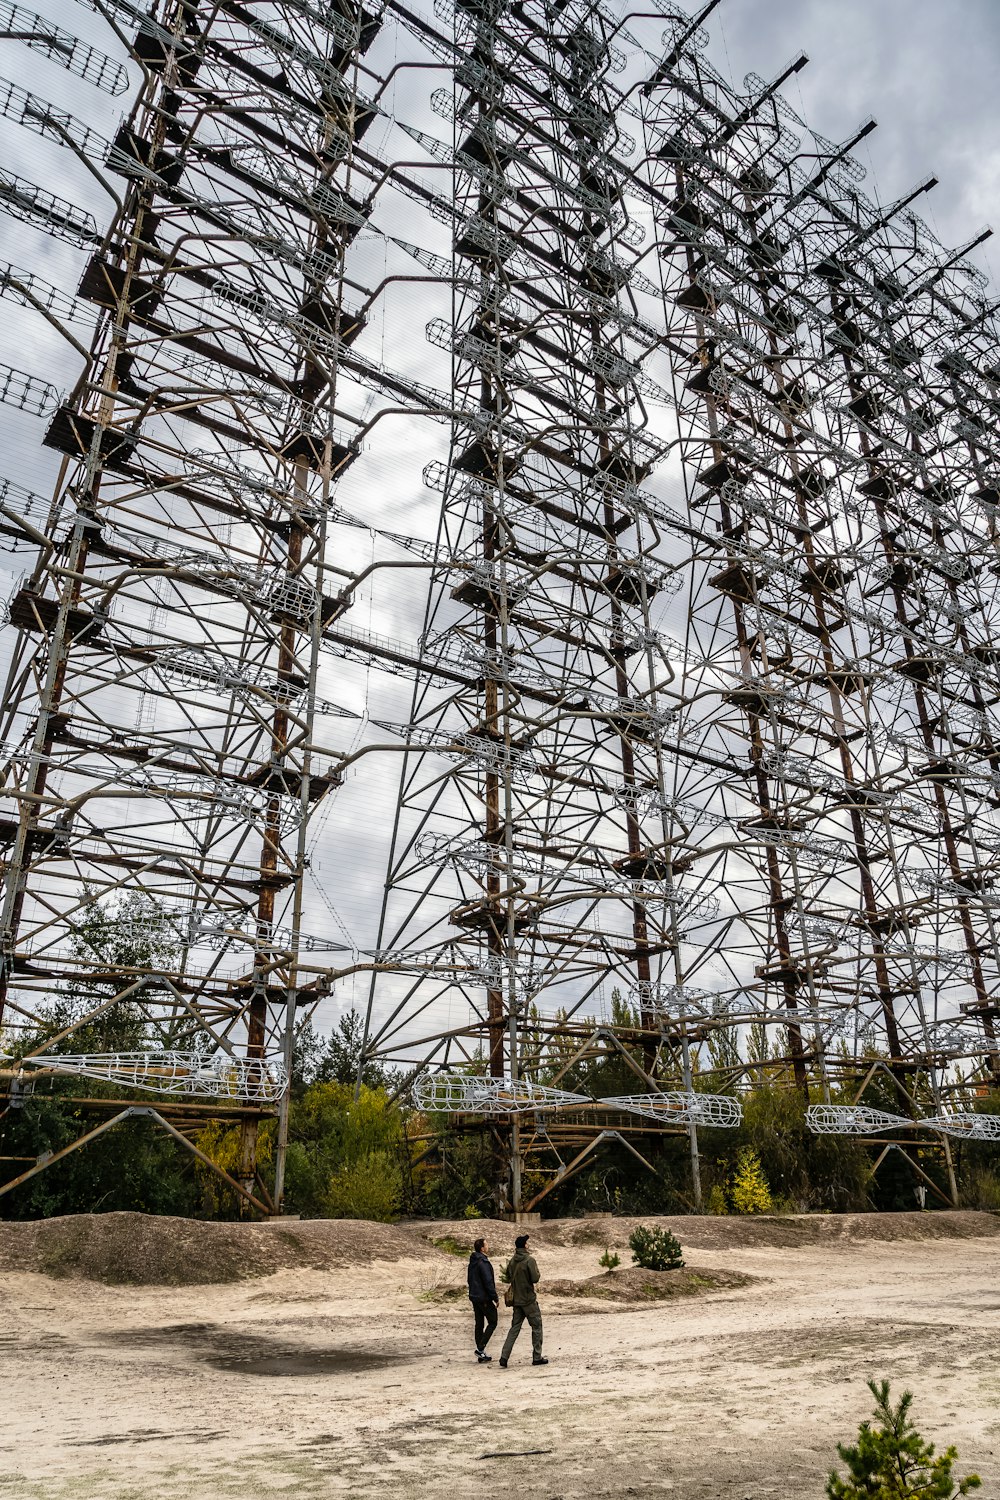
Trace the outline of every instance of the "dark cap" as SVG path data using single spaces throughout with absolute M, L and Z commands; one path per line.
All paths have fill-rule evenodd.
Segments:
M 525 1233 L 516 1237 L 515 1242 L 515 1248 L 522 1249 L 526 1247 L 529 1237 L 529 1235 Z

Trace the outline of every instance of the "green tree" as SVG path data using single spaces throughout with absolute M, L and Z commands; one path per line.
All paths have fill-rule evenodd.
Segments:
M 398 1107 L 389 1103 L 384 1090 L 362 1086 L 355 1100 L 353 1083 L 331 1081 L 314 1083 L 291 1108 L 286 1187 L 288 1207 L 310 1216 L 349 1217 L 389 1219 L 397 1214 L 402 1190 L 401 1164 L 403 1144 L 402 1118 Z
M 658 1271 L 681 1268 L 684 1264 L 680 1243 L 669 1230 L 637 1226 L 632 1232 L 628 1241 L 634 1263 L 645 1269 Z
M 954 1445 L 936 1457 L 934 1445 L 925 1442 L 909 1418 L 912 1393 L 904 1392 L 897 1406 L 891 1405 L 889 1381 L 869 1381 L 868 1386 L 875 1400 L 876 1427 L 868 1420 L 861 1423 L 856 1445 L 838 1445 L 838 1454 L 848 1467 L 848 1477 L 842 1480 L 835 1470 L 830 1473 L 826 1488 L 827 1500 L 951 1500 L 981 1487 L 981 1479 L 973 1473 L 960 1482 L 953 1478 L 952 1469 L 958 1455 Z
M 392 1090 L 400 1080 L 396 1071 L 386 1067 L 376 1059 L 363 1057 L 364 1021 L 358 1009 L 352 1009 L 343 1015 L 329 1038 L 320 1048 L 316 1057 L 310 1082 L 326 1083 L 331 1082 L 354 1085 L 358 1079 L 360 1068 L 360 1082 L 367 1088 Z
M 330 1218 L 355 1218 L 387 1222 L 393 1220 L 399 1212 L 402 1190 L 402 1175 L 398 1158 L 385 1151 L 368 1151 L 351 1163 L 346 1163 L 330 1176 L 323 1201 Z
M 127 894 L 115 904 L 102 903 L 88 891 L 78 913 L 71 942 L 72 957 L 80 967 L 80 975 L 39 1006 L 37 1023 L 3 1035 L 4 1050 L 17 1058 L 35 1050 L 64 1031 L 69 1031 L 52 1049 L 56 1054 L 140 1050 L 148 1041 L 148 1021 L 139 1000 L 114 1000 L 115 995 L 129 986 L 130 971 L 138 975 L 174 966 L 178 951 L 177 939 L 154 903 L 140 892 Z M 191 1033 L 198 1028 L 193 1020 L 186 1020 L 170 1044 L 178 1046 L 191 1046 Z
M 402 1195 L 404 1146 L 403 1121 L 399 1108 L 390 1102 L 384 1090 L 362 1087 L 356 1099 L 353 1083 L 314 1082 L 292 1099 L 289 1121 L 289 1143 L 286 1167 L 285 1207 L 306 1217 L 342 1217 L 390 1219 L 398 1213 Z M 239 1159 L 239 1129 L 212 1123 L 199 1135 L 197 1145 L 219 1166 L 232 1174 Z M 223 1212 L 228 1191 L 207 1168 L 201 1173 L 202 1185 L 214 1212 Z M 263 1124 L 258 1139 L 258 1159 L 266 1171 L 272 1165 L 275 1130 L 273 1119 Z
M 55 1054 L 141 1050 L 151 1042 L 144 1008 L 137 1001 L 113 999 L 128 984 L 127 971 L 139 973 L 171 966 L 176 958 L 176 941 L 153 902 L 136 892 L 114 904 L 101 902 L 88 892 L 81 908 L 72 942 L 73 955 L 80 965 L 80 977 L 39 1007 L 37 1021 L 21 1030 L 10 1029 L 0 1040 L 0 1051 L 23 1057 L 68 1030 L 50 1049 Z M 151 1121 L 132 1118 L 0 1198 L 0 1216 L 27 1219 L 64 1214 L 124 1210 L 187 1215 L 199 1211 L 200 1192 L 192 1157 Z M 16 1159 L 6 1163 L 8 1181 L 47 1153 L 56 1153 L 112 1115 L 126 1092 L 112 1085 L 66 1074 L 29 1081 L 0 1119 L 0 1155 Z M 169 1043 L 178 1046 L 193 1046 L 192 1023 L 184 1021 Z
M 202 1199 L 193 1158 L 157 1125 L 144 1118 L 124 1122 L 0 1199 L 2 1217 L 25 1220 L 71 1214 L 128 1211 L 189 1217 L 199 1214 Z M 63 1148 L 105 1117 L 64 1097 L 35 1096 L 27 1100 L 22 1110 L 11 1111 L 4 1122 L 2 1154 L 30 1158 L 16 1164 L 12 1176 L 28 1167 L 36 1156 Z M 102 1086 L 96 1084 L 85 1097 L 96 1098 Z
M 454 1128 L 445 1115 L 427 1117 L 417 1117 L 416 1123 L 419 1134 L 426 1130 L 433 1138 L 429 1146 L 426 1141 L 417 1143 L 413 1154 L 421 1158 L 411 1173 L 413 1198 L 412 1208 L 435 1217 L 450 1218 L 464 1217 L 469 1206 L 491 1215 L 495 1207 L 498 1172 L 497 1157 L 492 1140 L 485 1133 L 475 1132 L 464 1133 Z
M 311 1020 L 307 1018 L 295 1034 L 293 1042 L 291 1074 L 291 1084 L 293 1096 L 300 1096 L 315 1079 L 316 1071 L 325 1046 L 323 1040 L 316 1031 Z

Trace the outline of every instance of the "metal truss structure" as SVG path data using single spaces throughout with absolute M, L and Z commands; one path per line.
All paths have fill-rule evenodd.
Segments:
M 743 1119 L 740 1101 L 732 1096 L 715 1096 L 703 1093 L 653 1090 L 637 1095 L 604 1097 L 592 1100 L 583 1095 L 534 1083 L 524 1078 L 500 1077 L 460 1072 L 423 1074 L 413 1085 L 412 1098 L 419 1109 L 429 1112 L 491 1116 L 507 1116 L 515 1113 L 577 1108 L 591 1104 L 638 1115 L 667 1124 L 698 1124 L 730 1128 L 738 1127 Z
M 995 1142 L 1000 1141 L 1000 1117 L 986 1113 L 962 1111 L 948 1111 L 938 1116 L 926 1117 L 920 1122 L 927 1127 L 959 1140 L 969 1140 Z
M 1 397 L 45 418 L 44 444 L 63 458 L 52 503 L 6 482 L 1 525 L 13 548 L 34 543 L 37 557 L 8 605 L 15 639 L 5 693 L 3 954 L 1 982 L 7 1022 L 33 1016 L 37 997 L 53 990 L 76 999 L 81 1025 L 125 1001 L 144 1018 L 150 1056 L 88 1058 L 44 1046 L 30 1061 L 142 1089 L 242 1104 L 241 1192 L 253 1195 L 259 1117 L 286 1099 L 295 1009 L 325 989 L 324 939 L 304 932 L 302 909 L 308 815 L 339 779 L 323 743 L 333 707 L 316 693 L 324 629 L 340 610 L 326 556 L 332 485 L 358 454 L 358 423 L 342 435 L 335 422 L 340 360 L 365 323 L 344 301 L 345 255 L 365 217 L 351 193 L 354 150 L 372 116 L 357 91 L 356 68 L 380 23 L 352 7 L 171 3 L 146 10 L 128 0 L 93 3 L 139 83 L 128 119 L 106 136 L 50 101 L 10 83 L 0 87 L 0 111 L 85 164 L 108 206 L 108 226 L 29 181 L 4 177 L 1 205 L 26 224 L 69 241 L 81 254 L 74 295 L 12 265 L 0 277 L 2 295 L 38 310 L 84 360 L 70 395 L 10 370 Z M 84 79 L 118 93 L 124 67 L 76 42 L 66 48 L 51 26 L 27 14 L 8 17 L 9 35 L 42 48 Z M 137 944 L 153 955 L 126 973 L 80 947 L 84 913 L 113 914 L 124 891 Z
M 370 974 L 364 1050 L 413 1070 L 420 1107 L 507 1120 L 506 1206 L 521 1210 L 524 1154 L 556 1184 L 602 1140 L 660 1127 L 687 1133 L 698 1204 L 698 1128 L 738 1124 L 740 1092 L 767 1070 L 815 1098 L 814 1129 L 866 1131 L 914 1121 L 832 1101 L 881 1052 L 902 1100 L 923 1080 L 939 1112 L 919 1122 L 942 1136 L 990 1138 L 995 1123 L 967 1106 L 1000 1076 L 1000 779 L 998 332 L 993 300 L 971 253 L 942 247 L 912 206 L 932 181 L 888 205 L 865 193 L 855 147 L 810 132 L 781 91 L 804 57 L 775 78 L 727 82 L 708 61 L 704 22 L 663 1 L 634 14 L 597 0 L 435 0 L 433 18 L 387 0 L 86 0 L 108 22 L 108 54 L 15 5 L 0 5 L 7 36 L 112 97 L 135 83 L 128 120 L 107 131 L 26 88 L 0 82 L 0 113 L 86 172 L 105 210 L 0 172 L 0 210 L 77 254 L 74 289 L 13 263 L 0 266 L 0 296 L 44 318 L 83 369 L 68 396 L 18 362 L 0 369 L 0 403 L 21 408 L 61 463 L 51 500 L 11 478 L 0 481 L 0 536 L 28 568 L 9 602 L 11 655 L 5 695 L 1 1015 L 15 1030 L 53 990 L 76 998 L 88 1027 L 123 1000 L 145 1017 L 149 1056 L 85 1058 L 48 1043 L 29 1062 L 148 1088 L 167 1079 L 239 1078 L 243 1140 L 240 1191 L 256 1195 L 256 1130 L 270 1107 L 280 1114 L 274 1206 L 279 1204 L 295 1028 L 351 975 Z M 389 756 L 401 767 L 396 795 L 371 823 L 367 859 L 387 864 L 378 924 L 360 945 L 329 935 L 310 855 L 334 791 Z M 103 966 L 80 939 L 124 892 L 150 960 Z M 576 1062 L 601 1050 L 619 1053 L 645 1091 L 599 1102 L 558 1086 Z M 353 687 L 376 680 L 393 711 L 349 708 Z M 635 1013 L 630 1026 L 595 1025 L 617 991 Z M 386 633 L 348 617 L 362 602 Z

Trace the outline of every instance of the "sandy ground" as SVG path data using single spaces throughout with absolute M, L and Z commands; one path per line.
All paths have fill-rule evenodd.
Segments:
M 526 1329 L 507 1371 L 474 1363 L 468 1303 L 447 1298 L 465 1274 L 461 1259 L 427 1247 L 429 1237 L 469 1236 L 470 1225 L 413 1228 L 414 1257 L 320 1270 L 297 1268 L 227 1285 L 120 1287 L 19 1271 L 0 1274 L 0 1342 L 5 1391 L 0 1410 L 0 1495 L 27 1500 L 255 1500 L 259 1497 L 531 1497 L 546 1500 L 590 1500 L 594 1497 L 821 1497 L 837 1441 L 851 1437 L 871 1405 L 864 1379 L 885 1376 L 915 1392 L 915 1415 L 925 1436 L 960 1447 L 960 1472 L 979 1471 L 985 1500 L 1000 1500 L 1000 1242 L 994 1221 L 969 1216 L 960 1237 L 879 1242 L 828 1233 L 819 1243 L 787 1229 L 788 1244 L 727 1247 L 727 1221 L 688 1221 L 687 1264 L 748 1273 L 747 1287 L 637 1306 L 543 1295 L 547 1368 L 532 1368 Z M 536 1235 L 543 1279 L 580 1279 L 597 1273 L 601 1234 L 623 1249 L 627 1225 L 611 1223 Z

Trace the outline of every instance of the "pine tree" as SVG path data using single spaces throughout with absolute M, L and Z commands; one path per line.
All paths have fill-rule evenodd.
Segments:
M 628 1243 L 632 1253 L 633 1262 L 641 1268 L 658 1271 L 682 1268 L 684 1264 L 681 1245 L 674 1235 L 668 1230 L 638 1225 L 630 1235 Z
M 891 1406 L 889 1381 L 868 1381 L 876 1406 L 875 1417 L 882 1425 L 874 1427 L 870 1421 L 861 1422 L 857 1445 L 838 1445 L 838 1453 L 848 1467 L 849 1477 L 843 1481 L 835 1471 L 830 1474 L 826 1488 L 827 1500 L 953 1500 L 981 1487 L 980 1477 L 972 1473 L 959 1483 L 951 1475 L 958 1451 L 952 1446 L 936 1458 L 934 1445 L 925 1443 L 909 1419 L 912 1393 L 904 1392 L 897 1406 Z

